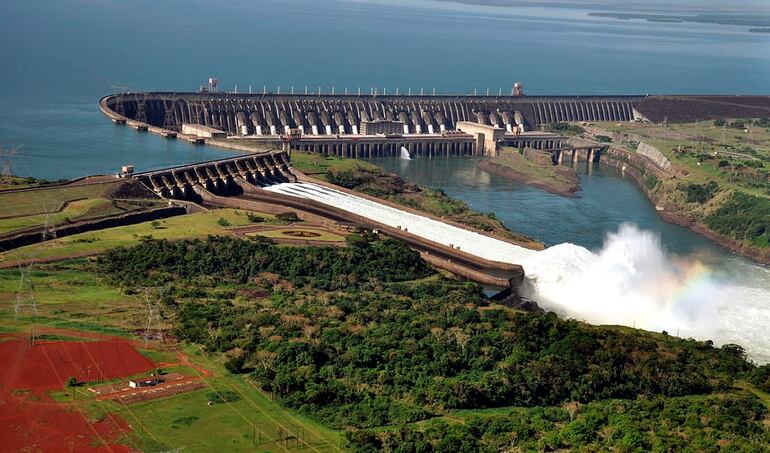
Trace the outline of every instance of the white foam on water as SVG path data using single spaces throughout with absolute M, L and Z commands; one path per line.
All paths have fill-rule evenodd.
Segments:
M 467 230 L 326 187 L 307 183 L 287 183 L 264 188 L 267 190 L 317 201 L 370 219 L 392 227 L 401 227 L 418 236 L 490 260 L 523 265 L 527 278 L 521 292 L 541 305 L 562 315 L 595 324 L 625 325 L 655 331 L 665 330 L 673 335 L 713 340 L 717 344 L 735 343 L 744 346 L 752 359 L 761 363 L 770 362 L 770 269 L 759 266 L 746 266 L 752 278 L 741 281 L 735 276 L 717 275 L 698 260 L 681 258 L 667 254 L 656 235 L 631 225 L 623 225 L 617 232 L 608 234 L 602 249 L 595 253 L 581 246 L 565 243 L 537 252 Z

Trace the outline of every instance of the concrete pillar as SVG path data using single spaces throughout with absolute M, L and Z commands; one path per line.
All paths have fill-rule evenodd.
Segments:
M 433 124 L 429 124 L 428 127 L 428 133 L 430 134 L 434 134 L 434 128 Z
M 260 135 L 259 136 L 263 135 L 262 125 L 257 125 L 256 128 L 256 135 Z
M 441 133 L 444 133 L 446 130 L 446 126 L 444 124 L 440 124 L 439 127 Z
M 318 126 L 316 125 L 312 125 L 311 127 L 311 131 L 312 135 L 319 135 L 318 128 Z
M 403 127 L 403 133 L 406 135 L 410 134 L 409 133 L 409 126 L 406 124 L 404 124 Z
M 572 163 L 577 162 L 578 156 L 578 151 L 577 149 L 573 149 L 572 152 Z
M 344 125 L 339 125 L 338 127 L 340 135 L 345 135 L 345 129 Z
M 358 126 L 356 125 L 352 125 L 352 134 L 355 135 L 359 135 Z
M 276 126 L 272 125 L 270 127 L 270 135 L 277 135 Z

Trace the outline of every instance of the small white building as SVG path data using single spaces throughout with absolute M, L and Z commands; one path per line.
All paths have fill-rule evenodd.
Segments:
M 129 381 L 129 387 L 134 388 L 138 388 L 152 386 L 156 385 L 162 382 L 162 378 L 155 376 L 146 377 L 130 380 Z

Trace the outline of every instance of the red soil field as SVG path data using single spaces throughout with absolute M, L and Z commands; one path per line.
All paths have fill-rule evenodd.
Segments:
M 63 389 L 65 380 L 69 377 L 75 377 L 79 380 L 111 379 L 146 372 L 154 368 L 153 363 L 143 357 L 129 343 L 112 341 L 74 342 L 42 342 L 31 345 L 27 339 L 19 340 L 0 341 L 0 362 L 3 366 L 0 370 L 0 451 L 23 451 L 129 452 L 129 448 L 116 442 L 130 430 L 126 422 L 115 416 L 106 416 L 99 420 L 90 420 L 84 409 L 65 403 L 56 403 L 47 395 L 47 391 Z

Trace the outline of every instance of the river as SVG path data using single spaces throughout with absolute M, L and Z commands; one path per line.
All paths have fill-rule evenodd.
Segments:
M 595 323 L 621 324 L 702 339 L 712 339 L 719 344 L 736 343 L 746 346 L 752 358 L 762 362 L 770 362 L 770 340 L 766 327 L 770 321 L 770 268 L 759 265 L 684 228 L 662 221 L 636 184 L 617 170 L 597 164 L 577 163 L 575 168 L 581 180 L 582 190 L 578 199 L 561 197 L 490 174 L 478 168 L 474 158 L 401 159 L 389 158 L 372 161 L 414 183 L 443 189 L 451 196 L 461 199 L 476 211 L 493 213 L 510 228 L 537 238 L 548 246 L 557 246 L 545 262 L 547 268 L 533 269 L 545 275 L 544 289 L 531 295 L 545 306 L 562 314 Z

